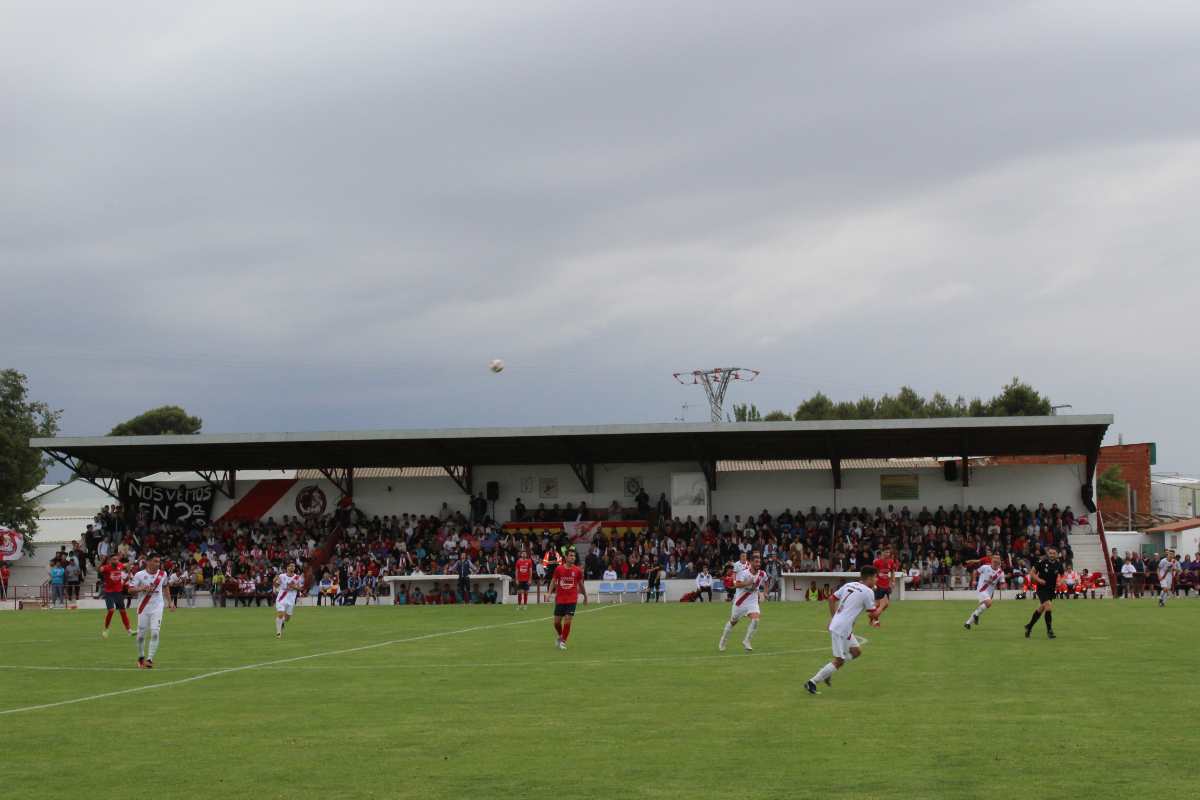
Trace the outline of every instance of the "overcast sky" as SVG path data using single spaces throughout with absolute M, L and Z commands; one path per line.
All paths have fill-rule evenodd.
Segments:
M 706 420 L 701 390 L 674 384 L 672 371 L 733 364 L 762 369 L 758 382 L 734 386 L 729 399 L 789 410 L 816 389 L 843 400 L 911 385 L 923 392 L 989 396 L 1017 374 L 1077 412 L 1112 412 L 1125 441 L 1158 441 L 1159 469 L 1200 473 L 1196 320 L 1200 242 L 1200 4 L 1193 2 L 754 2 L 347 2 L 5 3 L 0 13 L 0 364 L 27 372 L 34 396 L 64 409 L 63 432 L 93 435 L 155 404 L 178 403 L 204 418 L 206 432 Z M 510 365 L 499 377 L 485 369 L 494 356 Z

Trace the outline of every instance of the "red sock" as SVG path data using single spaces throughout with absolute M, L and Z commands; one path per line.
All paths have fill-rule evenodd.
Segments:
M 559 619 L 554 619 L 554 626 L 556 631 L 560 637 L 563 635 L 563 626 Z
M 105 630 L 109 627 L 113 614 L 113 609 L 108 609 L 105 617 L 104 626 Z
M 562 628 L 562 638 L 564 642 L 568 639 L 570 634 L 571 628 L 571 620 L 569 617 L 564 620 Z
M 125 609 L 121 608 L 119 611 L 121 619 L 126 630 L 130 630 L 130 624 L 128 616 Z

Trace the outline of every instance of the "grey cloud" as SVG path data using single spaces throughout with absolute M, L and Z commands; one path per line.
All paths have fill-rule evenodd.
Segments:
M 158 4 L 33 6 L 12 12 L 0 38 L 0 162 L 0 269 L 14 298 L 0 357 L 30 372 L 37 391 L 68 410 L 67 429 L 94 432 L 157 402 L 185 402 L 215 430 L 671 419 L 695 394 L 670 382 L 669 372 L 723 361 L 765 370 L 738 398 L 786 408 L 817 388 L 845 397 L 913 383 L 923 390 L 986 394 L 1017 373 L 1084 410 L 1113 410 L 1128 438 L 1158 438 L 1165 465 L 1200 472 L 1180 395 L 1197 388 L 1179 361 L 1197 242 L 1190 219 L 1200 175 L 1194 83 L 1200 13 L 1182 5 L 1138 8 L 1116 3 L 757 3 L 752 12 L 722 4 L 358 4 L 209 4 L 201 11 L 164 10 Z M 499 378 L 482 369 L 496 355 L 513 365 Z

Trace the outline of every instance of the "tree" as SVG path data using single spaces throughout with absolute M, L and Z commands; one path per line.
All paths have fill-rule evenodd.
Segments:
M 1124 499 L 1127 495 L 1127 484 L 1122 478 L 1119 466 L 1115 464 L 1109 467 L 1097 477 L 1096 490 L 1098 497 L 1105 499 Z
M 7 369 L 0 372 L 0 525 L 24 534 L 27 552 L 37 531 L 38 503 L 34 500 L 26 500 L 24 495 L 37 487 L 45 477 L 48 462 L 42 454 L 29 446 L 30 438 L 55 436 L 62 411 L 51 409 L 46 403 L 28 400 L 25 375 L 15 370 Z
M 200 433 L 203 421 L 198 417 L 191 416 L 180 406 L 168 405 L 149 410 L 114 427 L 108 435 L 113 436 L 156 435 L 177 434 L 188 435 Z
M 1031 386 L 1020 381 L 1019 377 L 1014 377 L 1012 381 L 1004 387 L 1000 395 L 993 398 L 988 405 L 987 416 L 1045 416 L 1052 412 L 1050 399 L 1042 396 Z
M 733 407 L 734 420 L 738 422 L 748 422 L 761 421 L 762 418 L 760 412 L 754 404 L 735 404 Z
M 828 396 L 818 391 L 809 399 L 800 404 L 794 415 L 796 421 L 833 419 L 834 405 Z
M 773 410 L 764 416 L 762 420 L 771 422 L 782 421 L 791 421 L 792 417 L 782 410 Z

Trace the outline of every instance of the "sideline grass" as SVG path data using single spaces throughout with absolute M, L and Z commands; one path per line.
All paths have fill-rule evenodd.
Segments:
M 1146 764 L 1189 764 L 1195 742 L 1179 733 L 1200 711 L 1190 680 L 1200 659 L 1200 602 L 1179 600 L 1160 610 L 1151 602 L 1073 601 L 1056 604 L 1056 641 L 1021 636 L 1031 603 L 1002 601 L 970 632 L 961 629 L 970 603 L 908 602 L 891 607 L 880 630 L 858 627 L 870 640 L 863 659 L 849 664 L 816 699 L 805 694 L 801 683 L 830 657 L 825 610 L 813 604 L 767 604 L 753 654 L 715 649 L 727 605 L 621 606 L 579 616 L 567 652 L 555 651 L 547 606 L 518 613 L 513 607 L 301 608 L 282 641 L 274 640 L 271 609 L 187 609 L 166 616 L 156 671 L 137 671 L 134 644 L 117 627 L 108 641 L 98 638 L 102 611 L 0 613 L 0 711 L 163 683 L 263 662 L 284 662 L 72 705 L 0 716 L 7 752 L 0 773 L 4 797 L 126 798 L 145 789 L 160 798 L 450 798 L 692 797 L 722 793 L 741 798 L 845 797 L 990 798 L 1026 787 L 1040 795 L 1131 796 L 1143 788 Z M 1181 768 L 1156 772 L 1156 791 L 1166 796 L 1190 791 L 1188 772 Z M 394 640 L 410 640 L 340 655 L 303 657 Z

